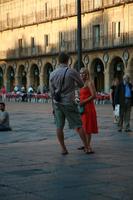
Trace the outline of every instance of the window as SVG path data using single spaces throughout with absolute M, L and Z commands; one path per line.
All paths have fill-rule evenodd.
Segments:
M 99 46 L 100 42 L 100 25 L 94 25 L 93 28 L 93 41 L 94 47 Z
M 61 32 L 59 32 L 59 38 L 60 46 L 63 46 L 63 33 Z
M 45 3 L 45 17 L 49 16 L 48 15 L 48 5 L 49 4 Z
M 18 45 L 20 51 L 23 47 L 22 42 L 22 38 L 18 39 Z
M 19 56 L 21 56 L 23 49 L 23 42 L 21 37 L 19 40 L 18 38 L 18 48 Z
M 45 47 L 49 45 L 49 37 L 46 33 L 46 35 L 44 35 L 44 45 Z
M 34 48 L 35 46 L 35 42 L 34 37 L 31 37 L 31 47 Z
M 112 30 L 114 38 L 116 38 L 120 37 L 120 22 L 112 22 Z
M 9 21 L 10 21 L 9 17 L 9 13 L 7 13 L 7 26 L 9 26 Z
M 118 37 L 120 37 L 120 22 L 118 22 L 117 25 L 118 33 Z

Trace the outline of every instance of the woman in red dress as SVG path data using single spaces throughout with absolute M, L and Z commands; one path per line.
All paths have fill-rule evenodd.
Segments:
M 84 84 L 83 88 L 80 89 L 80 105 L 83 105 L 84 107 L 84 111 L 82 115 L 81 116 L 83 127 L 86 134 L 86 137 L 89 148 L 90 149 L 90 153 L 94 153 L 91 146 L 91 138 L 92 134 L 96 134 L 98 133 L 97 118 L 95 106 L 93 101 L 96 97 L 96 92 L 95 87 L 93 82 L 90 78 L 90 75 L 88 69 L 84 68 L 81 68 L 80 73 L 83 80 Z M 82 147 L 78 149 L 83 149 L 83 147 Z

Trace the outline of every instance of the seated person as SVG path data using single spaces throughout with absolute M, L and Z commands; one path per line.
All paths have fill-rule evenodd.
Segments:
M 7 111 L 5 111 L 5 103 L 4 102 L 0 102 L 0 131 L 11 131 L 11 128 L 9 124 L 9 115 Z

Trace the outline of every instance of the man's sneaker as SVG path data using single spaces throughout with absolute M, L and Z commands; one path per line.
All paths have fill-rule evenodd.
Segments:
M 122 131 L 121 127 L 119 130 L 118 128 L 118 132 L 122 132 Z

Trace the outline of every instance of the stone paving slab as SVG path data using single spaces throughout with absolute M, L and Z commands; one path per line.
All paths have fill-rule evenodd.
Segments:
M 122 133 L 117 132 L 117 126 L 112 123 L 112 108 L 110 104 L 106 105 L 97 105 L 96 109 L 97 109 L 99 129 L 99 134 L 93 136 L 93 143 L 95 154 L 91 155 L 86 155 L 77 149 L 81 144 L 79 137 L 74 131 L 68 129 L 68 126 L 65 127 L 65 140 L 69 151 L 69 155 L 63 157 L 60 153 L 60 150 L 55 133 L 55 127 L 51 104 L 23 103 L 16 103 L 12 102 L 7 104 L 7 108 L 10 114 L 11 124 L 13 128 L 13 132 L 0 132 L 0 200 L 76 200 L 133 200 L 133 132 L 129 133 L 122 132 Z M 133 129 L 133 118 L 132 116 L 131 126 Z

